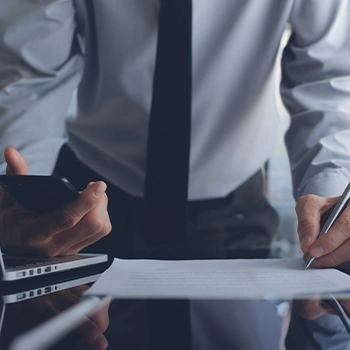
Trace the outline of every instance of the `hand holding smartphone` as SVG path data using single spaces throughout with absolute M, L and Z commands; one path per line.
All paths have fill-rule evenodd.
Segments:
M 109 234 L 111 226 L 107 209 L 108 200 L 105 193 L 106 184 L 99 181 L 86 187 L 80 194 L 66 179 L 54 176 L 8 175 L 1 175 L 0 180 L 0 185 L 6 190 L 1 193 L 4 197 L 6 191 L 23 206 L 22 208 L 7 200 L 0 200 L 0 219 L 2 223 L 0 230 L 0 244 L 7 252 L 36 255 L 48 257 L 73 255 Z M 24 207 L 30 208 L 30 210 L 23 210 Z
M 63 206 L 73 200 L 79 197 L 79 193 L 69 181 L 65 177 L 32 175 L 0 175 L 0 185 L 22 205 L 26 207 L 41 213 L 49 211 Z

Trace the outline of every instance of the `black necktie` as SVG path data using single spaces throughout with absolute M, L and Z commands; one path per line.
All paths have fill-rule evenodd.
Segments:
M 187 231 L 187 206 L 189 159 L 191 115 L 192 65 L 192 0 L 162 0 L 159 18 L 159 29 L 151 111 L 149 126 L 145 191 L 145 238 L 149 246 L 156 246 L 177 241 L 186 237 Z

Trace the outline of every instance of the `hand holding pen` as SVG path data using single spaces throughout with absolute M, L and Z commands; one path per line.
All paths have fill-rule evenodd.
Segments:
M 303 252 L 306 259 L 305 270 L 311 265 L 313 267 L 330 267 L 337 266 L 349 260 L 350 243 L 350 206 L 348 206 L 350 195 L 350 182 L 342 195 L 338 198 L 324 198 L 311 195 L 300 198 L 297 204 L 296 209 L 298 217 L 298 232 L 300 239 Z M 349 304 L 349 300 L 339 300 L 331 293 L 328 301 L 323 301 L 319 299 L 306 300 L 297 302 L 299 313 L 304 317 L 310 319 L 314 319 L 328 313 L 336 313 L 340 318 L 345 328 L 350 336 Z M 326 222 L 323 224 L 321 219 L 326 217 Z
M 328 218 L 326 222 L 323 226 L 317 238 L 318 239 L 328 232 L 337 220 L 345 210 L 346 209 L 349 202 L 350 190 L 350 183 L 346 188 L 344 192 L 337 202 Z M 309 254 L 307 259 L 306 262 L 305 269 L 307 269 L 312 263 L 317 256 L 316 257 L 313 255 Z M 345 227 L 346 230 L 350 227 Z M 348 222 L 345 223 L 348 224 Z M 314 250 L 314 248 L 311 249 Z
M 308 257 L 306 267 L 334 267 L 349 261 L 350 259 L 350 206 L 347 206 L 350 195 L 350 183 L 346 188 L 342 196 L 334 198 L 324 198 L 314 195 L 308 195 L 300 198 L 297 203 L 296 210 L 298 218 L 298 232 L 301 244 L 301 248 L 304 253 L 304 258 Z M 331 211 L 324 226 L 321 219 L 326 216 Z

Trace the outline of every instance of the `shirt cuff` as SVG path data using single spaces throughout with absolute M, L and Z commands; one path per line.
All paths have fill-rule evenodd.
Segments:
M 349 183 L 350 179 L 350 174 L 345 170 L 329 170 L 321 172 L 307 180 L 305 183 L 296 190 L 295 197 L 296 200 L 305 195 L 310 194 L 314 194 L 326 198 L 339 196 L 342 194 Z

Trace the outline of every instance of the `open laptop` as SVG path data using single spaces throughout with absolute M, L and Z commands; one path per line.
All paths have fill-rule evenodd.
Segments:
M 45 258 L 23 255 L 2 253 L 0 248 L 0 281 L 13 281 L 50 274 L 93 265 L 105 263 L 108 261 L 108 254 L 80 254 L 64 257 Z

